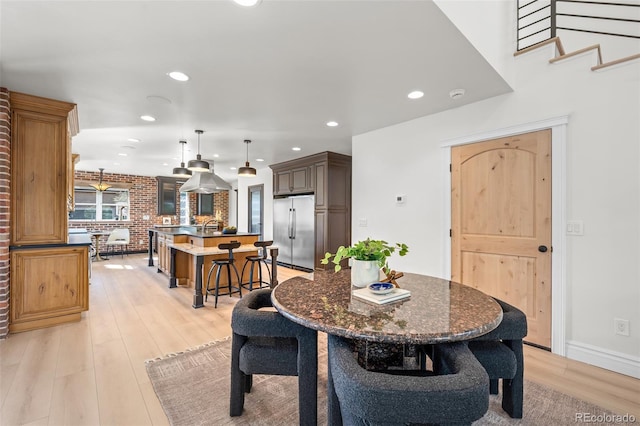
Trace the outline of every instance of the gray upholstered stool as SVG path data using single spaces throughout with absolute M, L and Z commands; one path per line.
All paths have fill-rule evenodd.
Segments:
M 238 416 L 242 414 L 244 403 L 245 393 L 249 393 L 252 387 L 252 374 L 260 374 L 298 376 L 298 391 L 299 423 L 304 426 L 317 425 L 317 332 L 290 321 L 277 312 L 270 310 L 261 310 L 261 308 L 271 307 L 271 289 L 256 289 L 239 301 L 234 308 L 231 319 L 232 335 L 230 411 L 230 416 Z
M 350 341 L 341 337 L 328 335 L 329 378 L 328 383 L 329 424 L 333 426 L 342 424 L 395 425 L 434 423 L 439 424 L 469 423 L 482 417 L 488 409 L 489 400 L 488 375 L 464 343 L 441 344 L 434 347 L 434 375 L 404 375 L 397 371 L 392 374 L 365 370 L 358 364 Z
M 525 313 L 501 300 L 495 299 L 501 306 L 503 310 L 503 319 L 497 328 L 486 334 L 469 341 L 469 348 L 486 370 L 490 380 L 490 394 L 498 394 L 498 380 L 502 378 L 502 408 L 513 418 L 523 418 L 523 373 L 524 369 L 523 348 L 523 339 L 527 334 L 527 322 Z

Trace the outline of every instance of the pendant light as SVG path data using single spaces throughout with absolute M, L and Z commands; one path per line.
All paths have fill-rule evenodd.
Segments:
M 195 130 L 195 133 L 198 134 L 198 151 L 197 155 L 196 160 L 190 160 L 187 167 L 190 171 L 197 172 L 209 172 L 210 167 L 208 162 L 201 159 L 200 148 L 200 135 L 205 132 L 202 130 Z
M 249 145 L 251 142 L 251 140 L 243 140 L 246 145 L 246 159 L 245 166 L 239 168 L 238 175 L 241 176 L 252 177 L 256 176 L 256 169 L 251 167 L 248 159 Z
M 103 182 L 103 172 L 104 168 L 99 168 L 100 173 L 99 178 L 99 182 L 96 184 L 90 184 L 90 186 L 94 188 L 98 191 L 101 192 L 106 190 L 112 187 L 112 185 L 107 184 Z
M 180 140 L 179 143 L 181 144 L 182 148 L 182 155 L 181 160 L 180 167 L 173 168 L 173 173 L 171 174 L 175 177 L 183 177 L 187 178 L 191 176 L 193 174 L 192 173 L 189 169 L 185 168 L 184 157 L 184 147 L 187 143 L 187 141 L 185 140 Z

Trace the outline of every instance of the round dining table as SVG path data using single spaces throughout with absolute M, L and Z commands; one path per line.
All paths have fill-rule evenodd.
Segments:
M 95 239 L 95 261 L 109 260 L 105 258 L 100 255 L 100 238 L 103 236 L 109 236 L 111 232 L 107 231 L 89 231 L 90 235 Z
M 306 327 L 347 338 L 382 343 L 417 344 L 433 344 L 466 340 L 488 333 L 499 325 L 502 319 L 502 308 L 493 298 L 474 288 L 456 282 L 424 275 L 407 273 L 396 281 L 400 288 L 410 291 L 410 297 L 401 300 L 379 305 L 354 296 L 350 278 L 350 271 L 345 269 L 336 273 L 332 271 L 315 271 L 312 279 L 302 276 L 289 279 L 276 286 L 271 295 L 273 305 L 283 316 Z
M 399 287 L 410 292 L 409 297 L 383 304 L 376 304 L 353 295 L 370 290 L 356 288 L 351 285 L 350 270 L 343 270 L 336 273 L 332 271 L 315 271 L 310 278 L 302 276 L 289 279 L 279 284 L 272 290 L 271 299 L 274 307 L 285 317 L 308 328 L 352 339 L 359 363 L 364 369 L 381 371 L 391 369 L 414 370 L 426 370 L 426 361 L 414 362 L 423 357 L 417 356 L 420 347 L 470 339 L 488 333 L 499 325 L 502 320 L 502 308 L 493 298 L 471 287 L 451 281 L 423 275 L 406 273 L 396 281 Z M 327 416 L 330 424 L 341 424 L 340 406 L 334 388 L 332 370 L 328 365 L 327 382 Z

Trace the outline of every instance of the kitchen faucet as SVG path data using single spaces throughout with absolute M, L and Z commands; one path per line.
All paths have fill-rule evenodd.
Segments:
M 201 231 L 203 234 L 205 232 L 206 226 L 207 224 L 215 222 L 216 224 L 216 231 L 217 229 L 217 221 L 214 217 L 214 219 L 210 219 L 204 222 L 203 222 L 202 226 Z

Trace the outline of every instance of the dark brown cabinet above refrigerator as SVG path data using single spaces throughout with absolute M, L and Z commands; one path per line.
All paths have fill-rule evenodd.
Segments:
M 314 269 L 324 269 L 326 265 L 321 265 L 320 261 L 327 251 L 335 252 L 339 246 L 351 244 L 351 156 L 330 152 L 323 152 L 317 154 L 276 164 L 270 166 L 273 172 L 273 186 L 274 198 L 283 198 L 296 195 L 309 194 L 314 194 Z M 274 216 L 274 228 L 276 219 Z

